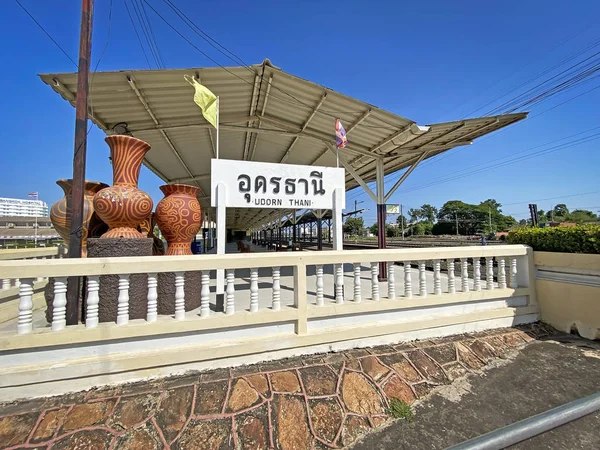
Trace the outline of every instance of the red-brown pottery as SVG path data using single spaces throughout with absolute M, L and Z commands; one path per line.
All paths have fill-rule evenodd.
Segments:
M 146 236 L 137 230 L 137 226 L 151 214 L 153 202 L 149 195 L 137 188 L 138 180 L 142 162 L 146 153 L 150 150 L 150 145 L 139 139 L 124 135 L 112 135 L 105 139 L 110 148 L 113 168 L 113 186 L 103 189 L 96 194 L 93 202 L 95 210 L 99 217 L 110 226 L 109 231 L 103 234 L 101 238 L 145 238 Z
M 100 182 L 86 180 L 84 184 L 84 208 L 82 225 L 81 229 L 82 253 L 82 257 L 87 257 L 87 239 L 90 238 L 98 237 L 107 230 L 107 226 L 98 216 L 94 211 L 93 202 L 93 198 L 96 193 L 102 189 L 109 186 Z M 70 228 L 72 213 L 72 197 L 73 179 L 61 179 L 56 182 L 64 191 L 64 196 L 50 207 L 50 218 L 54 228 L 68 246 L 70 239 Z
M 167 241 L 167 248 L 166 255 L 192 255 L 191 248 L 191 241 L 198 232 L 201 225 L 201 208 L 197 198 L 199 191 L 198 187 L 180 184 L 162 185 L 160 188 L 165 196 L 157 205 L 155 214 L 156 222 Z

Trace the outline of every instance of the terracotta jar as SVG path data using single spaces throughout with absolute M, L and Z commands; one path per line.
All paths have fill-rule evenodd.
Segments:
M 147 236 L 137 230 L 137 226 L 151 214 L 153 202 L 149 195 L 137 188 L 138 180 L 142 162 L 146 153 L 150 150 L 150 145 L 139 139 L 124 135 L 113 135 L 104 138 L 110 148 L 113 168 L 113 186 L 101 190 L 94 197 L 93 203 L 96 212 L 101 219 L 109 225 L 109 231 L 103 234 L 101 238 L 144 238 Z
M 160 188 L 165 196 L 157 205 L 155 215 L 157 224 L 167 241 L 168 245 L 166 255 L 191 255 L 191 241 L 198 232 L 201 225 L 201 209 L 197 197 L 199 191 L 198 187 L 180 184 L 162 185 Z
M 153 238 L 153 250 L 152 252 L 153 256 L 160 255 L 164 255 L 165 253 L 163 241 L 154 235 L 154 229 L 156 221 L 155 213 L 151 213 L 151 215 L 142 222 L 138 227 L 139 230 L 149 238 Z
M 109 186 L 100 182 L 86 180 L 84 186 L 84 201 L 83 224 L 81 232 L 82 242 L 82 257 L 87 257 L 87 239 L 100 236 L 106 231 L 108 227 L 98 216 L 94 211 L 93 200 L 94 195 L 102 189 Z M 70 235 L 70 228 L 72 213 L 72 179 L 61 179 L 56 182 L 64 191 L 64 196 L 50 207 L 50 218 L 55 230 L 63 239 L 66 245 L 69 245 Z

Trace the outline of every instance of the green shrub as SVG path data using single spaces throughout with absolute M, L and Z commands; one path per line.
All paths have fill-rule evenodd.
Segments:
M 521 228 L 514 230 L 509 233 L 508 238 L 510 244 L 525 244 L 537 251 L 576 253 L 583 253 L 600 254 L 600 225 L 582 225 L 584 226 L 566 227 L 528 228 Z

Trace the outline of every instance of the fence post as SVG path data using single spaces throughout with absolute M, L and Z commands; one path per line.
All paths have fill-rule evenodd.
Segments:
M 307 334 L 307 294 L 306 271 L 306 267 L 305 263 L 301 262 L 295 265 L 293 270 L 294 288 L 294 303 L 297 310 L 297 320 L 295 330 L 296 334 L 301 335 Z

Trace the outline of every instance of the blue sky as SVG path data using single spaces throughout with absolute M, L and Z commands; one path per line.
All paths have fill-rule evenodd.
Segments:
M 264 2 L 172 0 L 208 33 L 251 65 L 267 58 L 284 70 L 424 124 L 461 119 L 468 113 L 508 91 L 510 95 L 470 115 L 478 116 L 516 94 L 510 89 L 599 40 L 600 2 L 583 0 L 569 7 L 558 1 L 507 1 L 495 4 L 475 1 L 368 2 L 360 1 L 332 2 Z M 537 200 L 539 209 L 546 210 L 557 203 L 600 211 L 600 139 L 492 170 L 488 170 L 427 187 L 422 186 L 482 164 L 600 126 L 600 87 L 548 112 L 544 111 L 599 85 L 599 77 L 532 108 L 529 120 L 416 169 L 389 202 L 403 204 L 406 210 L 428 202 L 438 207 L 451 198 L 475 203 L 493 197 L 506 206 L 502 209 L 520 219 L 528 216 L 527 202 Z M 2 1 L 0 24 L 3 96 L 0 111 L 0 145 L 3 160 L 0 182 L 0 196 L 26 198 L 28 192 L 37 191 L 50 205 L 63 195 L 54 180 L 72 177 L 74 109 L 37 78 L 38 73 L 72 71 L 76 69 L 13 0 Z M 78 1 L 20 0 L 74 60 L 77 56 L 80 13 Z M 133 32 L 122 0 L 113 0 L 110 39 L 98 70 L 149 68 Z M 214 66 L 147 10 L 167 68 Z M 103 133 L 94 126 L 89 133 L 87 179 L 112 180 Z M 110 0 L 96 0 L 92 53 L 94 67 L 107 41 Z M 222 65 L 235 65 L 187 30 L 160 0 L 147 0 Z M 365 195 L 353 190 L 348 196 L 349 208 L 355 199 L 362 202 L 366 224 L 375 222 L 375 204 Z M 139 185 L 158 201 L 160 180 L 143 168 Z M 598 45 L 573 62 L 600 50 Z M 553 198 L 589 192 L 593 194 Z

